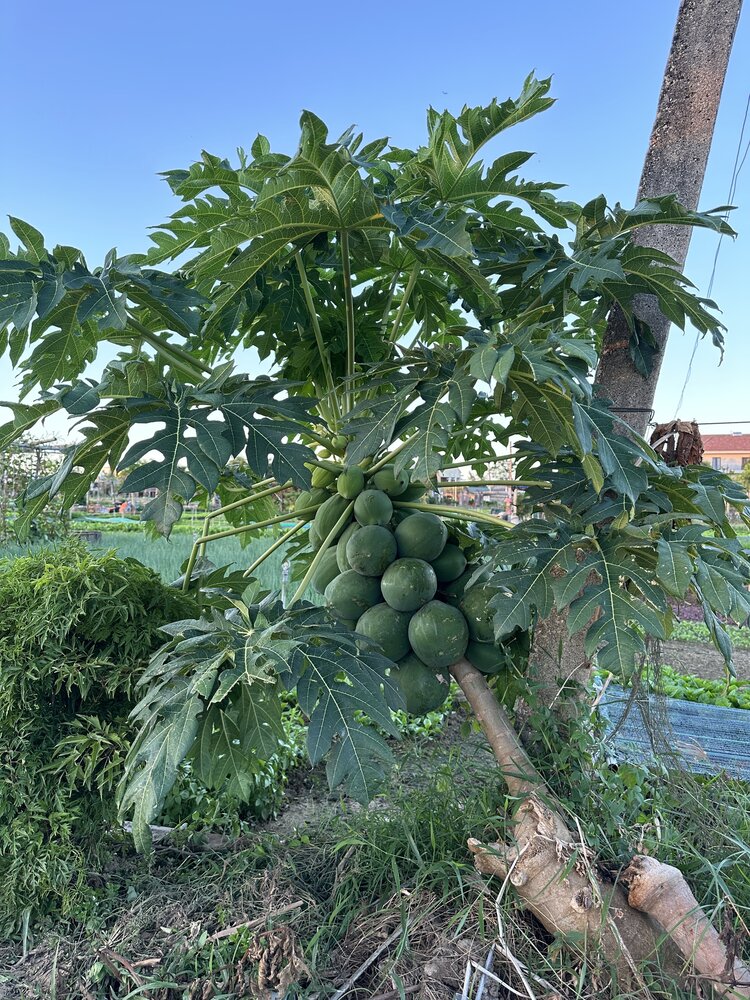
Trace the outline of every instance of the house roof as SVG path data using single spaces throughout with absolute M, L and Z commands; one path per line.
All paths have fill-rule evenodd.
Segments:
M 721 453 L 732 452 L 740 453 L 750 456 L 750 434 L 709 434 L 707 435 L 702 435 L 702 440 L 704 453 L 713 453 L 717 452 Z

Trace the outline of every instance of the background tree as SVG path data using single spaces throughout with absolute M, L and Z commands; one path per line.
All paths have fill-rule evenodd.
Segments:
M 32 481 L 53 474 L 59 463 L 60 448 L 48 439 L 36 439 L 29 435 L 22 435 L 20 439 L 10 444 L 0 452 L 0 542 L 15 538 L 14 527 L 17 509 L 17 498 L 21 496 Z M 67 516 L 50 511 L 33 525 L 36 537 L 54 538 L 65 532 L 67 524 Z

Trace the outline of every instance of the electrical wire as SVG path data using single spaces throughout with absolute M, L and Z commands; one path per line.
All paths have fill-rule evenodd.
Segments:
M 750 138 L 742 153 L 742 147 L 750 106 L 750 92 L 747 99 L 734 162 L 726 204 L 731 205 L 735 195 L 738 178 L 750 150 Z M 698 330 L 696 334 L 687 370 L 673 419 L 676 419 L 684 400 L 686 389 L 692 374 L 692 368 L 701 334 Z M 712 291 L 721 247 L 724 234 L 720 232 L 715 251 L 710 278 L 707 290 L 707 297 L 710 298 Z M 724 221 L 728 221 L 729 211 L 724 216 Z

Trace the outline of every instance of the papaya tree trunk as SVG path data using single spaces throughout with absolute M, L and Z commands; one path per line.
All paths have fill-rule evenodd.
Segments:
M 500 705 L 483 675 L 464 659 L 450 668 L 488 739 L 511 797 L 517 802 L 512 818 L 512 839 L 510 843 L 485 845 L 474 839 L 467 841 L 478 871 L 509 880 L 522 903 L 550 932 L 568 939 L 572 946 L 609 963 L 621 984 L 640 981 L 643 966 L 652 965 L 672 981 L 686 984 L 696 976 L 711 984 L 723 997 L 750 997 L 750 972 L 734 954 L 731 940 L 724 943 L 703 913 L 678 870 L 649 858 L 634 858 L 621 882 L 612 882 L 598 874 L 593 856 L 579 834 L 573 834 L 556 800 L 526 753 L 504 708 Z
M 656 114 L 638 188 L 638 199 L 674 194 L 685 208 L 695 211 L 698 205 L 727 67 L 743 0 L 681 0 L 673 39 L 665 71 Z M 649 373 L 642 375 L 631 358 L 630 333 L 619 310 L 614 309 L 605 335 L 595 382 L 595 391 L 610 399 L 622 418 L 642 436 L 646 432 L 672 320 L 661 312 L 653 296 L 636 296 L 634 315 L 649 326 L 655 345 Z M 685 263 L 692 233 L 691 226 L 646 227 L 634 236 L 637 243 L 666 252 L 682 267 Z
M 697 209 L 726 72 L 743 0 L 681 0 L 656 112 L 637 193 L 637 200 L 675 193 L 683 207 L 693 211 Z M 595 392 L 610 400 L 619 419 L 642 436 L 646 433 L 671 322 L 660 310 L 654 296 L 637 296 L 633 314 L 650 329 L 655 345 L 649 375 L 640 374 L 631 356 L 631 335 L 621 311 L 616 307 L 611 312 L 594 381 Z M 532 642 L 529 676 L 542 705 L 568 711 L 576 695 L 567 697 L 568 707 L 563 709 L 558 679 L 576 675 L 583 682 L 585 659 L 579 637 L 568 637 L 566 613 L 555 613 L 536 627 Z M 645 227 L 635 234 L 635 242 L 666 252 L 684 267 L 692 232 L 691 226 Z M 558 664 L 552 662 L 557 649 Z
M 554 609 L 548 617 L 537 622 L 533 634 L 526 677 L 527 684 L 537 704 L 555 710 L 562 718 L 570 718 L 584 709 L 584 693 L 591 674 L 592 664 L 584 649 L 585 629 L 570 637 L 567 631 L 567 612 Z M 532 713 L 532 706 L 522 698 L 515 707 L 517 723 L 524 742 L 534 737 L 527 727 Z

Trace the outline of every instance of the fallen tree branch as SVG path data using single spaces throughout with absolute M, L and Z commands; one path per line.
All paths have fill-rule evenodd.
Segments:
M 240 930 L 251 929 L 261 926 L 269 920 L 286 914 L 296 910 L 305 904 L 303 900 L 299 900 L 278 910 L 257 918 L 239 923 L 216 932 L 207 938 L 207 942 L 214 942 L 230 936 Z
M 639 978 L 642 965 L 658 963 L 662 973 L 683 984 L 688 980 L 683 959 L 723 997 L 750 999 L 750 968 L 737 956 L 732 942 L 724 942 L 701 909 L 680 871 L 649 857 L 636 856 L 622 878 L 629 895 L 619 886 L 597 877 L 580 834 L 577 843 L 544 781 L 526 754 L 506 712 L 489 687 L 483 675 L 464 659 L 450 667 L 489 741 L 510 793 L 521 800 L 513 817 L 514 844 L 484 845 L 472 838 L 467 843 L 478 871 L 501 877 L 512 884 L 523 903 L 549 931 L 583 943 L 588 952 L 601 949 L 623 982 Z
M 356 982 L 377 959 L 380 955 L 390 947 L 408 928 L 408 922 L 406 927 L 398 926 L 374 952 L 371 953 L 368 957 L 333 995 L 330 1000 L 341 1000 Z

